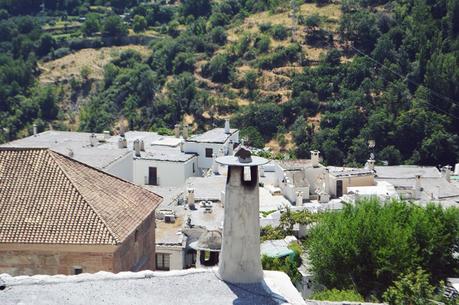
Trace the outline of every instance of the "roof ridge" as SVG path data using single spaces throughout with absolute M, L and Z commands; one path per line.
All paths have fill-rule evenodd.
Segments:
M 129 181 L 125 180 L 110 173 L 104 171 L 100 169 L 89 165 L 78 160 L 72 158 L 62 153 L 55 151 L 50 148 L 44 148 L 47 149 L 51 152 L 59 155 L 67 159 L 82 165 L 86 167 L 94 170 L 98 172 L 116 179 L 121 181 L 141 190 L 150 194 L 153 194 L 161 198 L 163 198 L 162 196 L 149 190 L 139 186 Z
M 97 217 L 104 225 L 104 226 L 108 231 L 115 241 L 117 243 L 121 242 L 120 241 L 118 237 L 106 222 L 96 210 L 89 202 L 86 197 L 80 191 L 75 185 L 74 181 L 73 180 L 62 167 L 59 161 L 54 155 L 53 153 L 57 153 L 48 148 L 46 152 L 50 155 L 57 165 L 62 173 L 64 174 L 78 193 L 84 200 L 86 204 L 90 207 L 93 212 Z M 60 154 L 59 155 L 66 157 L 64 155 Z

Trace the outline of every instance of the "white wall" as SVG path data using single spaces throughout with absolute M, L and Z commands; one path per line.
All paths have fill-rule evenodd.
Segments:
M 198 167 L 202 169 L 209 169 L 212 167 L 213 157 L 206 158 L 205 152 L 206 148 L 213 148 L 213 154 L 216 153 L 218 157 L 221 149 L 225 153 L 225 146 L 230 142 L 228 141 L 233 141 L 233 143 L 239 143 L 239 131 L 237 131 L 228 138 L 226 142 L 222 144 L 216 143 L 210 143 L 188 142 L 184 142 L 184 153 L 194 153 L 198 154 Z
M 182 270 L 184 267 L 184 252 L 182 247 L 180 246 L 174 246 L 156 245 L 156 249 L 155 250 L 156 254 L 162 253 L 163 254 L 169 254 L 170 256 L 170 270 Z
M 184 186 L 187 178 L 193 176 L 197 176 L 198 172 L 197 167 L 197 158 L 194 157 L 185 162 L 180 162 L 164 161 L 141 159 L 134 158 L 134 166 L 133 183 L 140 185 L 144 185 L 148 183 L 149 167 L 156 167 L 157 169 L 158 185 L 164 187 L 177 187 Z M 195 165 L 195 172 L 193 175 L 193 162 Z
M 111 164 L 104 169 L 107 172 L 115 176 L 130 182 L 133 182 L 133 156 L 132 152 L 130 152 L 124 156 L 120 159 Z

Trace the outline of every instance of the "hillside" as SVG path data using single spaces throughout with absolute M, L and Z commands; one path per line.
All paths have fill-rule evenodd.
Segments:
M 155 3 L 115 2 L 108 9 L 88 1 L 78 0 L 78 6 L 59 1 L 54 11 L 40 12 L 40 8 L 0 3 L 3 57 L 0 61 L 4 76 L 0 93 L 3 128 L 0 141 L 25 135 L 34 121 L 40 128 L 77 129 L 88 131 L 116 130 L 123 121 L 132 129 L 155 130 L 168 133 L 178 121 L 189 124 L 197 131 L 221 124 L 224 118 L 231 117 L 251 146 L 269 146 L 273 152 L 299 158 L 307 157 L 310 149 L 320 149 L 327 164 L 362 165 L 373 151 L 379 160 L 391 163 L 445 164 L 457 162 L 459 143 L 459 109 L 457 105 L 459 94 L 459 61 L 458 48 L 459 0 L 441 0 L 434 5 L 425 0 L 393 1 L 348 0 L 341 2 L 268 1 L 226 0 L 212 2 L 208 0 Z M 369 150 L 368 140 L 376 140 L 374 151 Z M 20 17 L 24 10 L 35 17 Z M 59 17 L 58 10 L 67 12 L 66 18 Z M 18 86 L 10 86 L 14 78 Z

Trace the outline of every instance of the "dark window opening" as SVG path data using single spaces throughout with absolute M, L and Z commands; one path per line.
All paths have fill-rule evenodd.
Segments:
M 207 251 L 201 251 L 200 256 L 200 264 L 203 266 L 214 266 L 218 265 L 219 259 L 219 252 Z
M 74 267 L 74 275 L 77 275 L 83 273 L 83 271 L 82 267 Z
M 158 185 L 157 168 L 155 167 L 149 167 L 149 171 L 148 182 L 149 185 Z
M 343 181 L 341 180 L 337 180 L 336 183 L 336 197 L 340 198 L 343 194 Z
M 206 158 L 212 158 L 213 156 L 213 149 L 211 148 L 206 148 L 205 150 L 205 154 Z
M 169 271 L 170 269 L 170 254 L 158 253 L 156 255 L 156 269 L 158 270 Z
M 138 230 L 135 230 L 134 235 L 134 241 L 137 242 L 138 238 Z

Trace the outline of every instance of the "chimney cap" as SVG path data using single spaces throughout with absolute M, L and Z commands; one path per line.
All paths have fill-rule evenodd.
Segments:
M 216 162 L 222 165 L 235 166 L 245 167 L 248 166 L 257 166 L 264 165 L 270 161 L 266 159 L 261 157 L 256 156 L 252 156 L 250 150 L 242 146 L 236 153 L 234 156 L 223 156 L 216 159 Z

